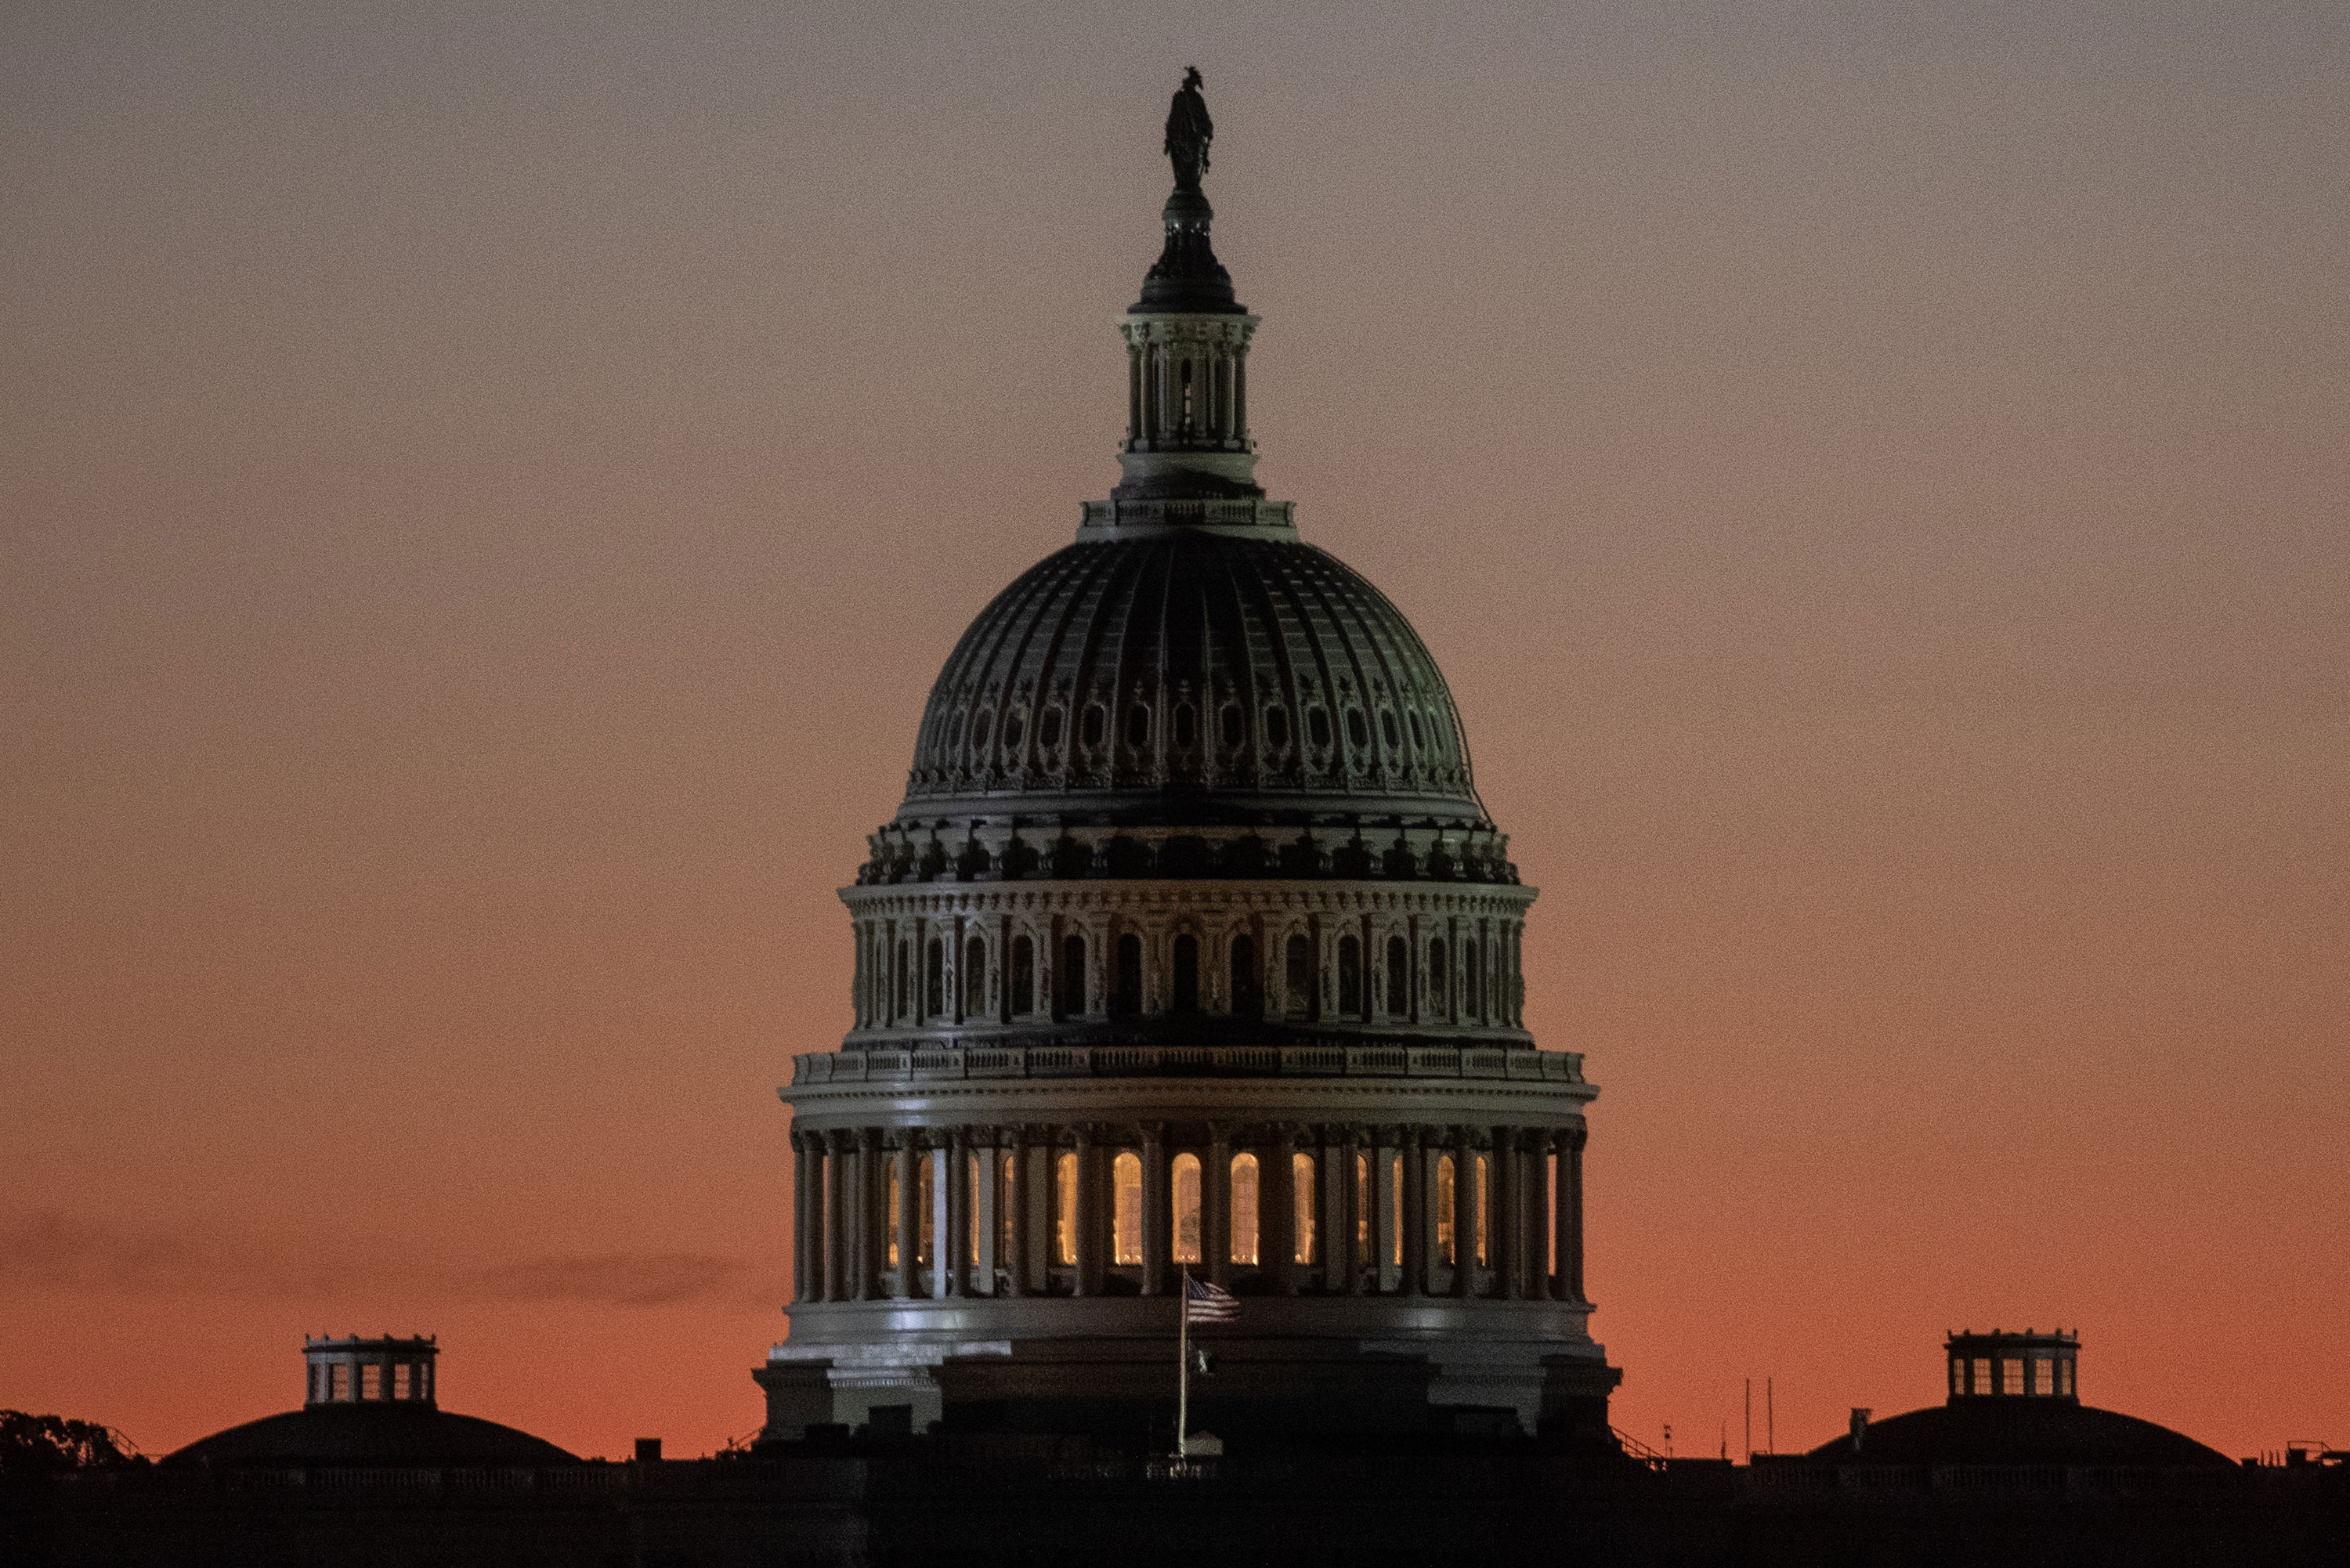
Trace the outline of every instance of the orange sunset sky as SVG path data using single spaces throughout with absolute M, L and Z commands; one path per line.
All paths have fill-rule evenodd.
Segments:
M 600 1455 L 652 1434 L 691 1455 L 756 1429 L 753 1367 L 785 1329 L 788 1061 L 846 1030 L 851 945 L 835 893 L 899 798 L 923 695 L 963 625 L 1114 483 L 1125 368 L 1113 324 L 1157 250 L 1166 96 L 1197 62 L 1215 115 L 1216 245 L 1261 327 L 1251 400 L 1269 492 L 1409 614 L 1453 682 L 1489 806 L 1534 886 L 1527 1015 L 1541 1044 L 1588 1053 L 1591 1326 L 1624 1373 L 1617 1425 L 1683 1453 L 1740 1448 L 1742 1379 L 1773 1378 L 1782 1450 L 1939 1398 L 1946 1329 L 2079 1326 L 2084 1395 L 2240 1454 L 2350 1432 L 2350 13 L 2337 4 L 1271 6 L 213 4 L 12 6 L 0 23 L 0 1405 L 105 1420 L 152 1453 L 298 1402 L 304 1333 L 439 1333 L 444 1403 Z

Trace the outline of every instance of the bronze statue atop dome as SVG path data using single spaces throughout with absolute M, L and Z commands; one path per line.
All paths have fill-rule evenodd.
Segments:
M 1180 88 L 1173 95 L 1165 130 L 1165 151 L 1172 162 L 1177 190 L 1195 192 L 1200 189 L 1201 177 L 1210 166 L 1209 147 L 1213 136 L 1213 126 L 1201 94 L 1202 78 L 1196 67 L 1190 67 Z

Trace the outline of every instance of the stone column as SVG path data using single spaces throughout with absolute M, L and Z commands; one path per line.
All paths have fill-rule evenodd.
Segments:
M 1289 1123 L 1274 1123 L 1268 1126 L 1260 1153 L 1260 1270 L 1269 1290 L 1275 1294 L 1295 1294 L 1296 1236 L 1293 1159 L 1293 1129 Z
M 1229 1282 L 1231 1269 L 1231 1126 L 1224 1123 L 1210 1124 L 1210 1147 L 1202 1176 L 1202 1236 L 1205 1268 L 1211 1282 L 1222 1287 Z
M 1367 1208 L 1374 1183 L 1357 1179 L 1357 1159 L 1363 1159 L 1363 1175 L 1369 1176 L 1363 1127 L 1351 1124 L 1341 1130 L 1339 1161 L 1344 1262 L 1338 1289 L 1347 1296 L 1361 1293 L 1366 1221 L 1369 1219 Z
M 1370 1241 L 1371 1289 L 1374 1293 L 1387 1293 L 1385 1272 L 1396 1249 L 1396 1192 L 1391 1151 L 1395 1142 L 1395 1128 L 1377 1126 L 1368 1131 L 1368 1151 L 1371 1177 L 1366 1199 L 1371 1206 Z
M 1333 1123 L 1317 1127 L 1317 1192 L 1322 1262 L 1321 1287 L 1326 1294 L 1343 1293 L 1354 1252 L 1348 1191 L 1352 1171 L 1345 1168 L 1345 1128 Z
M 841 1179 L 842 1163 L 841 1153 L 847 1134 L 837 1131 L 812 1135 L 820 1139 L 825 1179 L 824 1206 L 826 1213 L 821 1243 L 823 1250 L 823 1276 L 816 1299 L 833 1301 L 846 1300 L 847 1271 L 845 1227 L 846 1207 Z
M 1403 1209 L 1403 1258 L 1401 1293 L 1412 1296 L 1428 1295 L 1433 1248 L 1429 1230 L 1429 1186 L 1424 1129 L 1415 1125 L 1400 1128 L 1404 1197 Z
M 1010 1206 L 1009 1257 L 1007 1261 L 1008 1294 L 1020 1298 L 1030 1293 L 1029 1255 L 1030 1234 L 1028 1193 L 1031 1178 L 1025 1126 L 1014 1123 L 1008 1130 L 1011 1173 L 1006 1184 L 1005 1200 Z
M 794 1168 L 793 1259 L 794 1285 L 792 1300 L 795 1305 L 810 1300 L 811 1220 L 816 1216 L 816 1205 L 811 1201 L 810 1180 L 812 1165 L 806 1135 L 795 1127 L 788 1136 L 795 1158 Z
M 1101 1279 L 1100 1207 L 1095 1168 L 1096 1160 L 1092 1127 L 1080 1123 L 1075 1129 L 1076 1166 L 1076 1199 L 1071 1222 L 1075 1241 L 1075 1294 L 1088 1296 L 1099 1293 Z
M 930 1161 L 931 1179 L 930 1215 L 933 1240 L 930 1282 L 931 1298 L 938 1301 L 948 1297 L 953 1254 L 950 1227 L 950 1203 L 951 1179 L 946 1134 L 931 1133 L 925 1158 Z
M 942 1264 L 941 1286 L 935 1293 L 941 1297 L 970 1295 L 971 1220 L 973 1203 L 969 1177 L 970 1149 L 966 1129 L 957 1125 L 949 1130 L 945 1159 L 946 1226 L 940 1251 Z
M 1451 1294 L 1458 1299 L 1472 1296 L 1476 1272 L 1475 1254 L 1476 1190 L 1475 1168 L 1476 1150 L 1473 1130 L 1462 1125 L 1451 1128 L 1454 1182 L 1453 1203 L 1454 1262 Z
M 979 1179 L 972 1191 L 973 1228 L 977 1242 L 970 1294 L 991 1297 L 997 1294 L 997 1270 L 1002 1223 L 999 1199 L 1002 1185 L 1001 1157 L 997 1130 L 992 1127 L 981 1129 L 975 1138 Z
M 920 1293 L 917 1259 L 919 1244 L 919 1186 L 916 1161 L 917 1129 L 908 1127 L 900 1130 L 899 1141 L 892 1156 L 897 1189 L 892 1220 L 898 1241 L 898 1251 L 891 1293 L 899 1299 L 911 1300 Z
M 1561 1157 L 1562 1219 L 1560 1224 L 1564 1243 L 1561 1255 L 1561 1271 L 1566 1277 L 1569 1301 L 1586 1302 L 1584 1275 L 1583 1201 L 1582 1155 L 1588 1134 L 1579 1127 L 1565 1135 L 1566 1147 Z
M 1491 1213 L 1489 1220 L 1492 1258 L 1495 1275 L 1494 1295 L 1503 1301 L 1520 1299 L 1519 1274 L 1523 1240 L 1518 1189 L 1519 1168 L 1516 1150 L 1516 1128 L 1502 1127 L 1493 1129 L 1491 1173 Z
M 1166 1147 L 1166 1124 L 1150 1121 L 1140 1127 L 1142 1294 L 1154 1297 L 1168 1293 L 1171 1231 L 1171 1168 Z
M 1555 1270 L 1550 1282 L 1553 1299 L 1574 1301 L 1572 1251 L 1574 1241 L 1571 1216 L 1573 1202 L 1572 1132 L 1561 1129 L 1554 1137 L 1557 1158 L 1554 1175 L 1553 1243 L 1555 1253 Z
M 1524 1179 L 1522 1186 L 1525 1211 L 1523 1228 L 1528 1262 L 1526 1294 L 1529 1299 L 1550 1299 L 1551 1293 L 1548 1255 L 1550 1247 L 1548 1156 L 1553 1137 L 1546 1128 L 1531 1134 Z

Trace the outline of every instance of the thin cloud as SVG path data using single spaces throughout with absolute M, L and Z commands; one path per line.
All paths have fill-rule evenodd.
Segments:
M 82 1221 L 56 1210 L 38 1210 L 0 1222 L 0 1295 L 106 1294 L 140 1296 L 192 1295 L 278 1298 L 402 1292 L 425 1299 L 579 1303 L 629 1307 L 660 1307 L 689 1303 L 778 1299 L 777 1287 L 742 1258 L 691 1252 L 621 1252 L 526 1258 L 483 1266 L 369 1263 L 291 1254 L 283 1250 L 182 1229 L 133 1230 Z
M 541 1258 L 496 1266 L 473 1276 L 480 1293 L 490 1299 L 534 1302 L 569 1302 L 629 1306 L 659 1306 L 731 1296 L 747 1285 L 750 1270 L 739 1260 L 705 1253 L 611 1254 Z

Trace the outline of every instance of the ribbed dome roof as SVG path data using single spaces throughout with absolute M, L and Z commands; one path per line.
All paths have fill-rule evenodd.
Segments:
M 1458 714 L 1438 666 L 1400 611 L 1363 578 L 1328 553 L 1286 535 L 1264 538 L 1177 527 L 1144 536 L 1069 545 L 1024 574 L 977 617 L 946 663 L 926 707 L 900 820 L 1009 815 L 1181 824 L 1342 817 L 1484 826 Z

